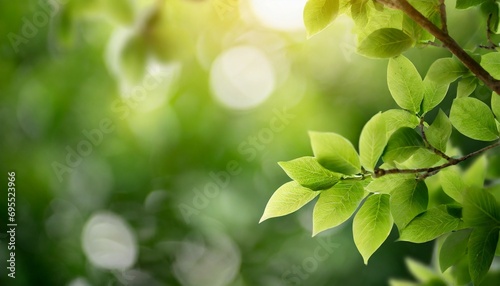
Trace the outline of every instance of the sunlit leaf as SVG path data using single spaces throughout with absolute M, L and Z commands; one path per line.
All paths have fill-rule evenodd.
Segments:
M 460 221 L 461 220 L 450 215 L 444 210 L 438 207 L 434 207 L 416 217 L 401 231 L 400 238 L 401 241 L 407 241 L 417 243 L 421 243 L 430 241 L 446 233 L 453 231 L 459 226 Z
M 403 127 L 415 128 L 419 123 L 418 117 L 410 112 L 404 110 L 398 109 L 391 109 L 383 112 L 383 116 L 385 120 L 386 124 L 387 138 L 388 138 L 397 130 Z
M 441 170 L 439 174 L 440 182 L 445 193 L 456 201 L 462 204 L 463 198 L 463 194 L 466 188 L 466 186 L 463 180 L 462 174 L 460 170 L 457 166 L 451 166 L 442 170 Z
M 468 242 L 471 232 L 469 229 L 465 229 L 450 234 L 446 239 L 442 245 L 440 250 L 439 257 L 439 263 L 442 273 L 450 267 L 454 265 L 463 257 L 467 254 L 467 246 Z
M 460 80 L 457 87 L 457 96 L 458 98 L 462 97 L 466 97 L 470 95 L 476 89 L 477 83 L 477 78 L 475 77 L 467 77 Z
M 402 162 L 409 158 L 414 152 L 420 148 L 424 147 L 423 141 L 420 135 L 416 131 L 412 129 L 407 127 L 403 127 L 393 133 L 389 140 L 387 145 L 383 154 L 383 158 L 384 162 L 388 162 L 395 161 Z
M 358 154 L 351 143 L 343 137 L 337 134 L 333 133 L 309 132 L 313 152 L 319 163 L 331 171 L 338 172 L 344 174 L 352 174 L 359 173 L 361 167 Z
M 431 65 L 429 69 L 426 77 L 435 82 L 441 84 L 449 84 L 457 79 L 461 76 L 465 75 L 469 70 L 461 63 L 457 60 L 453 58 L 442 58 L 437 60 Z
M 491 100 L 491 107 L 498 121 L 499 119 L 500 121 L 500 95 L 494 92 L 492 95 Z
M 313 236 L 325 230 L 339 225 L 349 219 L 357 208 L 362 199 L 368 194 L 364 189 L 361 183 L 356 182 L 339 183 L 327 190 L 321 192 L 320 196 L 314 208 L 313 215 Z
M 383 194 L 374 194 L 367 199 L 356 215 L 353 222 L 353 231 L 354 241 L 366 264 L 371 256 L 382 244 L 387 238 L 392 228 L 393 222 L 390 212 L 389 199 L 389 195 Z
M 391 193 L 390 200 L 391 213 L 395 223 L 401 231 L 409 222 L 419 214 L 423 212 L 427 209 L 428 199 L 428 192 L 426 184 L 422 181 L 417 181 L 414 179 L 409 179 L 399 186 L 398 189 Z
M 479 285 L 484 278 L 488 271 L 494 258 L 495 252 L 499 237 L 499 228 L 479 227 L 481 228 L 474 228 L 470 236 L 468 244 L 469 270 L 472 280 L 475 285 Z
M 332 172 L 320 165 L 316 159 L 312 157 L 303 157 L 285 162 L 279 162 L 279 164 L 287 174 L 290 178 L 294 180 L 303 186 L 309 188 L 313 190 L 319 190 L 328 188 L 332 186 L 338 182 L 342 176 L 342 174 Z
M 487 71 L 496 79 L 500 79 L 500 54 L 497 52 L 493 52 L 482 56 L 481 59 L 481 66 Z
M 270 218 L 282 216 L 292 213 L 299 209 L 321 193 L 318 191 L 313 191 L 309 189 L 302 186 L 296 182 L 291 181 L 285 184 L 278 188 L 275 192 L 271 197 L 267 204 L 263 215 L 260 220 L 260 223 Z
M 442 102 L 446 95 L 449 87 L 449 83 L 441 83 L 431 80 L 427 75 L 423 81 L 423 94 L 422 113 L 426 113 L 434 108 Z
M 437 149 L 445 153 L 447 144 L 452 132 L 452 126 L 450 121 L 444 112 L 441 109 L 431 125 L 427 128 L 426 133 L 427 139 L 430 144 Z
M 374 116 L 366 123 L 361 132 L 359 145 L 360 157 L 361 165 L 367 170 L 373 172 L 374 168 L 376 165 L 387 143 L 386 130 L 386 123 L 384 118 L 380 112 Z
M 425 283 L 435 279 L 439 279 L 439 276 L 432 270 L 427 266 L 423 264 L 422 263 L 410 258 L 405 258 L 405 262 L 410 273 L 419 281 Z
M 389 89 L 392 96 L 398 105 L 402 108 L 416 113 L 420 111 L 420 107 L 423 97 L 423 85 L 421 77 L 412 62 L 403 56 L 397 56 L 399 57 L 389 59 L 389 64 L 387 70 L 387 80 Z
M 305 26 L 309 37 L 310 37 L 318 33 L 327 27 L 336 17 L 339 11 L 339 0 L 308 0 L 304 8 L 303 17 Z
M 398 29 L 392 28 L 383 28 L 373 32 L 369 35 L 359 44 L 358 48 L 358 52 L 362 55 L 369 57 L 376 58 L 388 58 L 393 57 L 399 55 L 403 52 L 408 49 L 413 45 L 413 41 L 410 36 L 409 36 L 402 31 Z
M 453 102 L 450 114 L 450 119 L 453 125 L 458 131 L 466 136 L 476 140 L 487 141 L 492 141 L 499 138 L 495 120 L 491 111 L 487 105 L 478 99 L 469 97 L 463 98 L 456 98 Z

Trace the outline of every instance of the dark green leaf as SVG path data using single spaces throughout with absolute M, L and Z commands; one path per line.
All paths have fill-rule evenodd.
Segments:
M 456 230 L 461 220 L 450 215 L 444 210 L 441 208 L 436 207 L 428 210 L 415 218 L 401 231 L 400 240 L 418 243 L 430 241 L 446 233 Z
M 440 250 L 439 257 L 439 262 L 441 271 L 443 272 L 449 268 L 457 263 L 462 257 L 466 256 L 467 252 L 467 246 L 469 238 L 471 231 L 470 229 L 465 229 L 450 234 L 446 239 L 442 245 Z
M 409 179 L 400 185 L 397 190 L 391 193 L 390 200 L 391 212 L 395 223 L 400 230 L 406 227 L 409 222 L 419 214 L 423 212 L 427 209 L 428 199 L 428 190 L 424 181 L 417 181 L 414 179 Z
M 463 218 L 467 225 L 472 226 L 500 226 L 500 213 L 498 204 L 495 199 L 487 190 L 474 188 L 469 188 L 465 193 L 463 203 Z
M 468 246 L 469 268 L 470 275 L 474 284 L 479 285 L 488 271 L 493 260 L 499 237 L 499 228 L 494 228 L 482 227 L 473 229 L 469 239 Z
M 488 0 L 457 0 L 456 2 L 456 6 L 454 6 L 458 9 L 466 9 L 470 7 L 477 6 L 485 2 L 490 1 Z

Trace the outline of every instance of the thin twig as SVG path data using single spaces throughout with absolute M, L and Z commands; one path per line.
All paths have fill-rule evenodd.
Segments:
M 420 126 L 421 135 L 424 142 L 427 148 L 433 152 L 437 155 L 447 160 L 447 161 L 454 160 L 440 150 L 436 148 L 428 141 L 424 128 L 424 119 L 423 115 L 420 119 L 419 128 Z

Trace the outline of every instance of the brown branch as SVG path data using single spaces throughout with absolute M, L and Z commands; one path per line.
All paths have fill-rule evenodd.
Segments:
M 444 2 L 444 0 L 439 0 L 441 24 L 441 28 L 443 32 L 448 33 L 447 22 L 446 10 L 446 6 Z
M 449 161 L 454 160 L 440 150 L 436 148 L 428 141 L 424 128 L 424 119 L 423 115 L 420 119 L 419 128 L 420 126 L 421 135 L 424 142 L 427 148 L 437 155 Z
M 405 0 L 376 0 L 388 7 L 400 10 L 422 27 L 443 43 L 444 46 L 453 54 L 473 73 L 493 91 L 500 95 L 500 81 L 492 77 L 485 69 L 460 47 L 460 45 L 445 31 L 439 28 L 417 10 Z
M 417 178 L 424 179 L 430 176 L 437 174 L 441 170 L 447 167 L 458 164 L 468 159 L 500 145 L 500 141 L 493 144 L 461 157 L 459 158 L 451 158 L 448 162 L 438 166 L 428 168 L 406 169 L 400 169 L 396 168 L 392 169 L 381 169 L 377 168 L 374 173 L 374 177 L 377 178 L 387 175 L 392 174 L 416 174 L 423 173 Z

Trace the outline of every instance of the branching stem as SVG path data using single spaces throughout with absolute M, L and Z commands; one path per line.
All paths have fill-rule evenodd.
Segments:
M 424 118 L 423 115 L 420 119 L 420 123 L 419 125 L 421 133 L 422 138 L 427 148 L 439 156 L 447 160 L 448 161 L 453 160 L 453 159 L 438 149 L 433 146 L 428 140 L 424 129 Z

